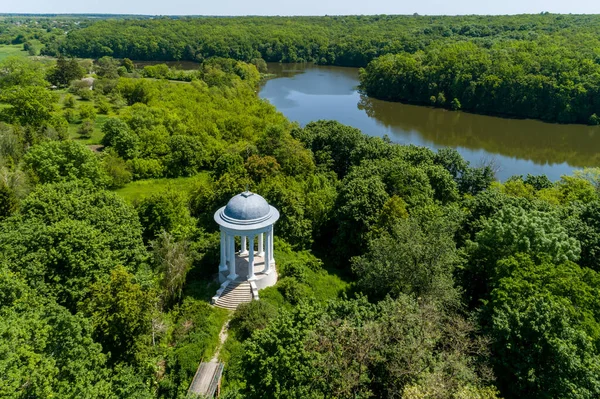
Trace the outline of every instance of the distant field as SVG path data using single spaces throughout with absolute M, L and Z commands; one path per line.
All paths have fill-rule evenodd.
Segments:
M 28 52 L 27 52 L 23 50 L 23 46 L 24 45 L 21 44 L 17 45 L 0 45 L 0 61 L 4 60 L 6 58 L 11 56 L 26 57 L 28 56 Z
M 208 184 L 209 177 L 208 172 L 202 172 L 197 175 L 190 177 L 151 179 L 136 181 L 128 184 L 124 187 L 115 191 L 119 195 L 129 202 L 134 202 L 156 193 L 170 189 L 178 191 L 190 192 L 194 188 L 200 185 Z

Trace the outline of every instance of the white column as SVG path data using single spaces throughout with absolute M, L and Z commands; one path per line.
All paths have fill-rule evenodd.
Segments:
M 248 252 L 246 242 L 247 237 L 245 236 L 241 236 L 241 246 L 240 255 L 249 253 Z
M 220 239 L 220 260 L 219 271 L 226 271 L 227 269 L 227 258 L 226 260 L 227 255 L 226 250 L 227 252 L 227 236 L 225 232 L 226 231 L 221 230 Z
M 229 272 L 228 279 L 233 280 L 237 277 L 235 265 L 236 261 L 235 260 L 235 237 L 232 235 L 228 237 L 229 239 Z
M 269 256 L 270 256 L 269 261 L 270 264 L 274 264 L 274 225 L 271 225 L 270 229 L 269 240 L 269 247 L 270 245 Z
M 264 238 L 264 233 L 259 233 L 258 238 L 258 256 L 264 257 L 264 243 L 263 236 Z
M 263 273 L 269 274 L 270 270 L 270 264 L 269 259 L 271 255 L 270 254 L 271 252 L 269 242 L 270 238 L 270 230 L 267 230 L 266 235 L 266 240 L 267 244 L 265 247 L 264 262 L 264 266 Z
M 255 279 L 254 272 L 254 235 L 249 236 L 249 246 L 248 267 L 248 280 L 253 280 Z

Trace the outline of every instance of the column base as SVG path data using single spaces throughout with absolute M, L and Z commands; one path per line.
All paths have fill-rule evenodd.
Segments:
M 232 280 L 232 281 L 236 279 L 239 276 L 236 274 L 229 274 L 227 277 L 227 279 Z

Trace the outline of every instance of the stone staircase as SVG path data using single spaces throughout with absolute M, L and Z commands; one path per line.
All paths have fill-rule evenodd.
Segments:
M 215 306 L 227 309 L 234 310 L 242 303 L 247 302 L 251 302 L 253 299 L 252 289 L 249 281 L 237 282 L 232 281 L 225 287 L 214 303 Z

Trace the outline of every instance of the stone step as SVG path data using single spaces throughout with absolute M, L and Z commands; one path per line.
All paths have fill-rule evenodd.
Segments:
M 240 303 L 251 302 L 252 300 L 252 290 L 250 284 L 247 282 L 243 282 L 237 283 L 232 281 L 223 291 L 222 293 L 216 301 L 215 306 L 232 310 L 234 310 L 238 307 Z

